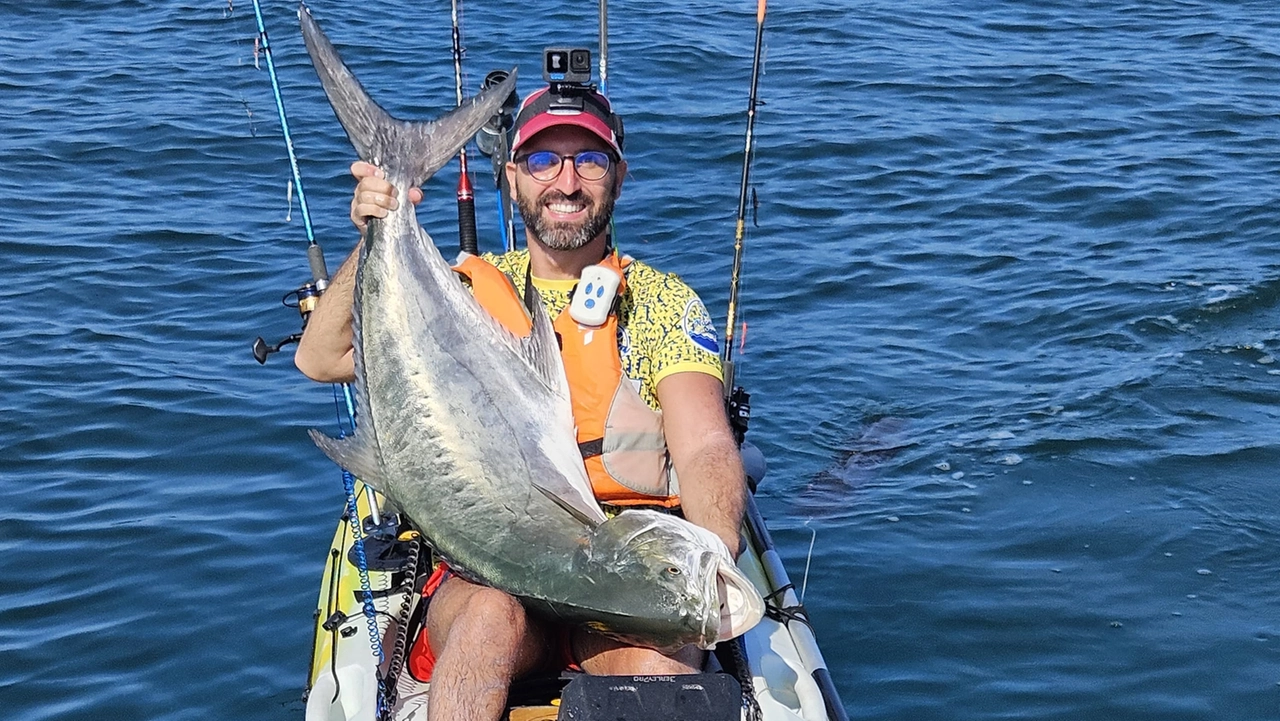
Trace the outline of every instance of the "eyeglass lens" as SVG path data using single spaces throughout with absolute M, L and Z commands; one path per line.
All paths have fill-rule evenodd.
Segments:
M 560 175 L 564 158 L 571 158 L 577 173 L 582 180 L 601 180 L 607 173 L 610 166 L 610 158 L 608 154 L 600 151 L 583 151 L 571 156 L 565 156 L 549 151 L 540 151 L 529 154 L 525 159 L 526 166 L 531 176 L 540 181 L 552 181 Z

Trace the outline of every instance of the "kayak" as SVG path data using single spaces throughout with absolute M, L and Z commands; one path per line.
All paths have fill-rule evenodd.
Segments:
M 767 617 L 739 639 L 719 644 L 702 675 L 666 677 L 601 677 L 569 672 L 543 678 L 520 679 L 513 683 L 505 719 L 512 721 L 592 721 L 605 718 L 620 721 L 660 718 L 673 720 L 843 721 L 847 719 L 807 618 L 756 505 L 751 498 L 743 530 L 747 543 L 737 563 L 767 601 Z M 426 614 L 420 591 L 430 572 L 430 553 L 402 529 L 385 530 L 392 521 L 380 519 L 382 497 L 357 480 L 325 560 L 316 612 L 304 721 L 424 721 L 431 684 L 417 681 L 404 667 L 406 650 Z M 381 706 L 390 699 L 389 712 L 380 718 Z

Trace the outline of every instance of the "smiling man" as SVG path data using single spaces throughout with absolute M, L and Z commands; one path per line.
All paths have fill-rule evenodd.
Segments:
M 718 535 L 736 556 L 746 495 L 741 459 L 724 411 L 721 368 L 713 325 L 701 300 L 681 279 L 623 255 L 613 246 L 608 229 L 626 174 L 621 119 L 593 88 L 552 86 L 527 97 L 517 115 L 507 176 L 525 227 L 527 250 L 464 258 L 457 268 L 483 306 L 500 319 L 527 281 L 537 289 L 561 339 L 580 449 L 597 499 L 606 506 L 668 508 Z M 425 627 L 411 650 L 407 667 L 420 681 L 431 680 L 429 718 L 493 720 L 501 715 L 510 681 L 518 675 L 576 664 L 595 674 L 678 674 L 699 670 L 704 654 L 692 645 L 665 656 L 649 648 L 627 646 L 583 628 L 565 628 L 528 613 L 514 597 L 436 569 Z M 354 380 L 351 321 L 357 250 L 342 266 L 312 314 L 294 360 L 306 376 L 325 383 Z M 384 217 L 397 206 L 394 189 L 375 166 L 357 161 L 351 168 L 357 182 L 350 218 L 363 235 L 369 217 Z M 422 199 L 416 188 L 409 194 L 414 203 Z

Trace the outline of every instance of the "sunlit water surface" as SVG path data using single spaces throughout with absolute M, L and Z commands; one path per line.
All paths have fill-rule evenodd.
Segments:
M 849 713 L 859 719 L 1273 719 L 1280 715 L 1280 424 L 1280 261 L 1280 8 L 1270 2 L 856 2 L 801 0 L 770 8 L 754 181 L 759 203 L 747 236 L 740 379 L 754 395 L 753 437 L 772 465 L 758 499 L 798 583 Z M 253 15 L 248 0 L 150 3 L 137 0 L 39 1 L 0 8 L 0 244 L 6 479 L 0 491 L 0 709 L 11 719 L 299 719 L 321 556 L 343 501 L 339 474 L 307 440 L 304 429 L 336 425 L 330 390 L 303 380 L 283 353 L 260 368 L 248 354 L 253 337 L 282 338 L 298 326 L 279 298 L 307 278 L 303 232 L 264 62 L 255 68 Z M 610 94 L 627 120 L 631 176 L 618 208 L 622 248 L 684 276 L 724 319 L 755 19 L 755 3 L 620 3 L 611 9 Z M 433 116 L 454 102 L 448 4 L 313 2 L 314 10 L 375 96 L 400 116 Z M 354 241 L 346 216 L 352 154 L 304 57 L 289 1 L 264 4 L 316 231 L 334 268 Z M 595 44 L 595 7 L 496 1 L 463 7 L 468 89 L 490 69 L 521 66 L 524 93 L 533 88 L 543 44 Z M 430 183 L 420 217 L 444 247 L 455 243 L 452 168 Z M 496 248 L 493 196 L 480 176 L 483 242 Z

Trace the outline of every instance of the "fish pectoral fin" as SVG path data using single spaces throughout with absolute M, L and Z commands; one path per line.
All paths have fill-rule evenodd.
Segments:
M 527 337 L 521 339 L 521 351 L 525 359 L 546 387 L 564 399 L 569 399 L 569 388 L 560 352 L 560 342 L 554 329 L 554 325 L 545 308 L 538 291 L 527 278 L 524 294 L 524 303 L 531 318 L 532 329 Z
M 317 446 L 332 460 L 341 467 L 376 489 L 382 489 L 385 475 L 378 451 L 359 430 L 352 436 L 341 438 L 334 438 L 312 428 L 308 433 Z
M 540 492 L 582 523 L 593 529 L 602 524 L 607 518 L 597 504 L 587 505 L 584 499 L 563 496 L 534 482 L 533 486 Z

